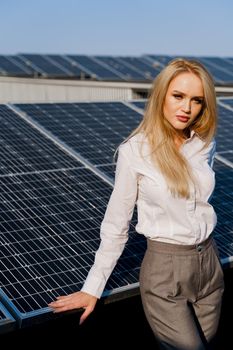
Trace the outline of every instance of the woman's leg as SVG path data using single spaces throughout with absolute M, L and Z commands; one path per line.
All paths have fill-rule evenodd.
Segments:
M 220 260 L 218 254 L 216 251 L 216 246 L 211 246 L 209 250 L 208 255 L 203 259 L 202 264 L 202 268 L 206 273 L 203 278 L 201 289 L 198 300 L 193 304 L 194 310 L 199 322 L 206 339 L 209 343 L 213 339 L 217 332 L 221 311 L 222 300 L 222 296 L 224 291 L 224 276 Z
M 202 287 L 211 280 L 216 285 L 214 276 L 208 273 L 208 269 L 211 264 L 212 272 L 216 265 L 213 260 L 211 244 L 201 250 L 197 250 L 196 247 L 188 246 L 180 247 L 176 245 L 156 243 L 153 242 L 150 246 L 145 255 L 141 269 L 140 276 L 140 285 L 143 307 L 149 323 L 157 339 L 160 341 L 161 349 L 178 350 L 205 350 L 206 337 L 205 327 L 202 331 L 203 323 L 206 323 L 204 314 L 210 312 L 204 307 L 205 301 L 201 302 L 200 296 L 206 291 L 207 296 L 209 292 Z M 211 337 L 216 331 L 216 324 L 218 324 L 218 318 L 221 301 L 221 293 L 217 293 L 216 297 L 210 298 L 210 304 L 215 311 L 211 318 L 212 322 L 210 327 L 211 331 Z M 218 284 L 222 287 L 222 281 L 218 273 Z M 209 260 L 210 262 L 206 268 L 205 265 Z M 217 321 L 213 322 L 216 316 Z M 200 322 L 197 321 L 200 316 Z

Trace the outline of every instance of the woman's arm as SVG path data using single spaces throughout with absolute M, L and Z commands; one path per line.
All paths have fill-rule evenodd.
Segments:
M 128 234 L 129 224 L 132 217 L 137 197 L 137 174 L 133 171 L 128 158 L 127 150 L 126 144 L 119 148 L 114 187 L 101 225 L 100 234 L 101 240 L 100 245 L 95 255 L 95 260 L 93 265 L 89 272 L 84 284 L 82 290 L 65 296 L 60 296 L 54 301 L 49 304 L 55 313 L 69 310 L 82 308 L 85 310 L 81 316 L 80 323 L 82 323 L 94 309 L 97 301 L 101 296 L 107 281 L 113 270 L 122 252 L 128 239 Z

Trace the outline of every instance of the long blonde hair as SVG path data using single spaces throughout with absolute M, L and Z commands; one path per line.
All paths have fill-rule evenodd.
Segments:
M 146 137 L 149 143 L 152 158 L 155 164 L 160 170 L 164 176 L 172 195 L 187 198 L 190 196 L 190 183 L 195 182 L 192 173 L 186 160 L 175 146 L 174 139 L 176 131 L 165 119 L 163 113 L 163 109 L 166 95 L 170 82 L 181 73 L 190 72 L 199 77 L 203 84 L 204 96 L 204 102 L 200 113 L 190 126 L 188 131 L 193 130 L 197 133 L 200 138 L 205 141 L 205 148 L 209 145 L 216 131 L 217 119 L 217 114 L 216 97 L 213 79 L 205 67 L 198 61 L 178 58 L 173 60 L 159 73 L 155 79 L 150 92 L 148 101 L 143 119 L 139 125 L 130 135 L 127 139 L 139 133 L 143 133 Z

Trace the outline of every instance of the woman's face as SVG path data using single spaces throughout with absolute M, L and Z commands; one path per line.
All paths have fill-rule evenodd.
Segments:
M 203 86 L 200 78 L 194 74 L 190 72 L 184 72 L 175 77 L 170 83 L 166 95 L 163 109 L 164 117 L 177 131 L 181 131 L 188 127 L 195 119 L 201 111 L 204 100 L 204 95 Z

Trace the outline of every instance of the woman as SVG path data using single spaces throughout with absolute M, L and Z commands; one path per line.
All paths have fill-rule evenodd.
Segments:
M 81 291 L 65 296 L 58 297 L 56 301 L 49 304 L 56 313 L 77 308 L 85 308 L 79 323 L 84 321 L 93 310 L 117 261 L 123 250 L 128 237 L 128 227 L 136 203 L 138 215 L 137 232 L 147 237 L 147 247 L 140 273 L 140 288 L 145 315 L 162 349 L 197 350 L 205 349 L 206 344 L 211 342 L 216 333 L 219 321 L 224 283 L 222 267 L 211 235 L 216 224 L 216 215 L 209 201 L 215 185 L 214 173 L 212 169 L 215 150 L 214 136 L 216 129 L 216 98 L 213 80 L 207 70 L 199 62 L 182 59 L 175 59 L 168 64 L 155 79 L 143 120 L 137 128 L 119 148 L 114 188 L 101 227 L 101 244 L 96 253 L 95 261 Z

